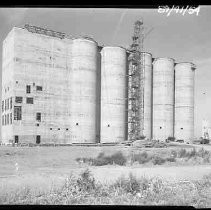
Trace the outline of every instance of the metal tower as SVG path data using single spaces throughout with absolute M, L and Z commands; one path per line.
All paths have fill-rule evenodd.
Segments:
M 143 134 L 144 109 L 144 69 L 143 56 L 142 58 L 141 53 L 143 50 L 144 30 L 143 21 L 139 20 L 135 22 L 134 27 L 134 32 L 132 38 L 132 44 L 129 49 L 130 53 L 129 57 L 128 58 L 129 63 L 128 92 L 128 140 L 133 141 L 139 139 Z

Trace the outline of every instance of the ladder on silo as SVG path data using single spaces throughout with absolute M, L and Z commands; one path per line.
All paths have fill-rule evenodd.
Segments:
M 143 64 L 143 56 L 141 56 L 141 53 L 143 49 L 143 29 L 144 29 L 143 25 L 143 21 L 139 20 L 135 22 L 134 29 L 134 33 L 132 37 L 133 42 L 130 48 L 130 54 L 128 58 L 129 63 L 128 86 L 128 139 L 129 141 L 133 141 L 139 139 L 143 134 L 143 128 L 144 104 L 143 95 L 144 91 Z

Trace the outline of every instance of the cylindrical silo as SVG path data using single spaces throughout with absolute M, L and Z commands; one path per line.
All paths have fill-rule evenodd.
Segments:
M 182 62 L 184 63 L 178 63 L 175 67 L 175 125 L 174 129 L 175 133 L 175 138 L 184 140 L 185 142 L 189 142 L 193 141 L 194 135 L 194 80 L 195 68 L 196 68 L 194 64 L 186 62 Z
M 142 52 L 141 55 L 142 59 L 143 71 L 143 75 L 141 85 L 144 87 L 141 87 L 143 96 L 143 110 L 140 110 L 144 113 L 142 114 L 141 115 L 141 134 L 147 138 L 147 139 L 151 139 L 152 125 L 152 56 L 151 54 L 146 52 Z
M 69 77 L 70 78 L 69 85 L 70 92 L 69 117 L 70 130 L 71 134 L 71 143 L 95 143 L 96 141 L 96 104 L 97 106 L 96 97 L 97 67 L 97 62 L 98 52 L 97 43 L 91 39 L 81 38 L 75 38 L 72 43 L 72 50 L 71 69 Z
M 101 96 L 101 128 L 100 133 L 101 139 L 101 143 L 114 142 L 120 142 L 125 140 L 127 131 L 126 126 L 126 94 L 127 90 L 126 77 L 126 69 L 127 61 L 126 50 L 120 47 L 104 47 L 101 52 Z
M 153 65 L 153 139 L 164 141 L 169 137 L 173 137 L 173 127 L 174 105 L 174 60 L 170 58 L 158 58 L 154 60 Z

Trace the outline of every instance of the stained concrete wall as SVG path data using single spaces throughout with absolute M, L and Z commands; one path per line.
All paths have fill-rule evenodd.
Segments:
M 73 40 L 69 39 L 61 39 L 40 34 L 30 32 L 25 29 L 14 27 L 8 36 L 5 41 L 4 48 L 9 52 L 4 52 L 3 65 L 3 82 L 2 87 L 10 86 L 10 94 L 2 92 L 2 99 L 12 96 L 13 98 L 13 105 L 17 105 L 22 107 L 22 120 L 20 121 L 13 120 L 13 125 L 2 126 L 2 131 L 3 143 L 8 143 L 8 139 L 10 138 L 14 139 L 15 134 L 19 136 L 19 142 L 25 143 L 30 142 L 35 143 L 37 134 L 41 136 L 41 143 L 65 143 L 80 142 L 79 137 L 74 135 L 73 127 L 71 129 L 71 106 L 70 106 L 72 98 L 71 91 L 72 86 L 71 82 L 72 76 L 72 48 Z M 23 103 L 15 103 L 15 96 L 19 96 L 23 97 Z M 32 97 L 34 102 L 33 104 L 26 104 L 26 97 Z M 41 113 L 41 122 L 36 121 L 36 113 Z M 26 85 L 30 85 L 31 89 L 31 93 L 26 93 Z M 42 86 L 42 91 L 35 90 L 37 86 Z M 81 133 L 83 133 L 83 128 L 81 128 Z M 95 106 L 92 110 L 96 110 Z M 93 138 L 97 137 L 94 134 Z

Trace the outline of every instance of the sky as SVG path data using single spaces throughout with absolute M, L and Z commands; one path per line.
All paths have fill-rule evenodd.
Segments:
M 189 14 L 187 13 L 183 15 L 174 11 L 167 17 L 167 13 L 159 13 L 157 9 L 139 9 L 85 8 L 82 9 L 72 8 L 0 8 L 0 69 L 2 64 L 2 43 L 13 26 L 21 26 L 25 24 L 29 24 L 51 29 L 73 35 L 90 35 L 97 41 L 99 45 L 111 45 L 127 47 L 131 44 L 131 37 L 133 30 L 133 25 L 136 20 L 143 19 L 145 27 L 145 32 L 152 30 L 146 37 L 144 41 L 144 50 L 148 52 L 152 53 L 153 57 L 169 57 L 173 58 L 178 62 L 193 62 L 197 67 L 195 74 L 195 136 L 200 138 L 201 134 L 202 120 L 207 119 L 211 122 L 211 68 L 211 6 L 200 6 L 199 14 Z

